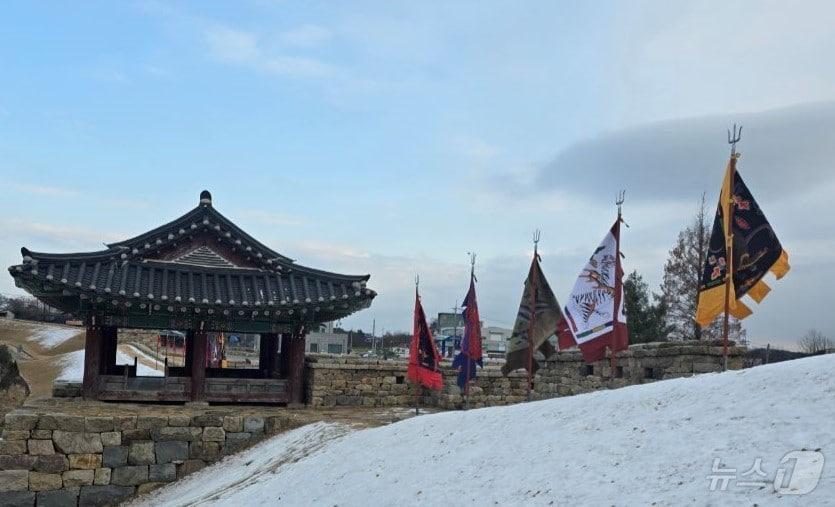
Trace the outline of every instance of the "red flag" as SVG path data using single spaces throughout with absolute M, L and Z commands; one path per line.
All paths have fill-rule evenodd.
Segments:
M 464 310 L 463 315 L 465 322 L 465 327 L 464 340 L 462 340 L 462 348 L 461 352 L 471 360 L 481 363 L 482 355 L 481 326 L 479 312 L 476 299 L 475 276 L 471 272 L 471 283 L 463 304 Z
M 431 332 L 429 328 L 419 295 L 416 288 L 413 336 L 411 341 L 409 363 L 407 372 L 409 379 L 413 382 L 424 386 L 430 389 L 439 390 L 443 388 L 443 378 L 439 369 L 440 355 Z
M 557 329 L 556 333 L 558 341 L 558 346 L 559 350 L 565 350 L 575 346 L 576 344 L 573 335 L 566 319 L 562 318 L 557 324 Z

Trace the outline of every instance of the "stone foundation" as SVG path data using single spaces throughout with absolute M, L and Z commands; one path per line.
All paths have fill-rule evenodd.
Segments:
M 617 355 L 617 368 L 612 376 L 609 358 L 592 364 L 586 364 L 578 351 L 559 352 L 547 360 L 538 361 L 542 366 L 535 376 L 532 399 L 539 400 L 698 374 L 722 371 L 723 363 L 721 344 L 690 341 L 686 342 L 665 342 L 635 345 Z M 371 360 L 351 357 L 318 355 L 307 357 L 306 401 L 313 406 L 407 406 L 414 403 L 415 390 L 407 378 L 407 361 Z M 527 392 L 527 376 L 523 369 L 504 377 L 500 371 L 500 365 L 488 365 L 478 371 L 477 378 L 470 388 L 470 407 L 506 405 L 525 401 Z M 442 369 L 445 386 L 442 391 L 420 391 L 422 405 L 448 409 L 461 408 L 463 400 L 456 382 L 457 373 L 451 369 L 450 362 L 443 362 Z M 732 346 L 729 351 L 729 369 L 742 368 L 745 348 Z
M 62 505 L 73 506 L 114 505 L 134 495 L 147 492 L 202 468 L 226 455 L 237 452 L 288 426 L 288 417 L 279 415 L 259 416 L 219 409 L 196 410 L 180 407 L 179 415 L 122 415 L 88 416 L 20 409 L 5 416 L 5 425 L 0 442 L 0 506 Z

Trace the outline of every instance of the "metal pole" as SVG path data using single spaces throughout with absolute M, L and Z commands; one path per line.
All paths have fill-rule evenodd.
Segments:
M 726 245 L 726 267 L 725 290 L 724 312 L 723 325 L 723 371 L 727 371 L 729 340 L 729 325 L 730 295 L 733 273 L 733 247 L 732 216 L 734 213 L 734 207 L 733 196 L 735 183 L 736 161 L 738 157 L 736 150 L 736 143 L 741 140 L 742 125 L 737 131 L 737 124 L 733 125 L 733 133 L 728 129 L 728 142 L 732 147 L 729 166 L 729 178 L 728 191 L 729 195 L 725 196 L 728 207 L 728 212 L 725 218 L 725 230 L 727 238 Z
M 414 385 L 415 412 L 415 416 L 419 415 L 419 386 L 417 382 L 415 382 Z M 419 275 L 416 275 L 415 282 L 416 290 L 415 294 L 417 299 L 419 299 Z M 418 343 L 418 350 L 421 344 Z M 376 321 L 374 321 L 374 326 L 376 325 Z
M 419 415 L 419 387 L 418 383 L 414 383 L 414 388 L 415 410 L 415 415 Z
M 527 401 L 530 402 L 532 398 L 532 391 L 533 377 L 532 373 L 533 361 L 533 345 L 532 332 L 534 327 L 536 316 L 537 289 L 536 282 L 536 275 L 531 279 L 531 311 L 528 330 L 528 354 L 527 377 Z M 534 255 L 532 272 L 538 260 L 538 244 L 540 237 L 540 230 L 535 231 L 533 239 L 534 243 Z
M 622 279 L 619 275 L 618 270 L 622 271 L 621 262 L 620 235 L 620 225 L 622 222 L 622 205 L 625 201 L 625 189 L 619 193 L 616 199 L 616 203 L 618 211 L 617 218 L 617 224 L 618 224 L 616 241 L 615 274 L 615 280 L 614 309 L 612 335 L 612 342 L 617 335 L 618 323 L 620 308 L 624 303 L 622 299 Z M 617 366 L 616 350 L 610 346 L 610 378 L 615 378 L 615 373 Z
M 468 339 L 467 344 L 468 354 L 466 358 L 466 369 L 465 371 L 466 375 L 464 396 L 465 410 L 469 410 L 469 386 L 471 375 L 471 358 L 470 354 L 472 350 L 472 344 Z M 476 258 L 476 253 L 468 252 L 470 258 L 471 270 L 471 285 L 474 285 L 475 278 L 474 273 L 474 269 Z M 477 339 L 481 340 L 480 330 L 480 323 L 479 323 Z M 463 351 L 463 338 L 462 339 L 462 353 Z M 468 310 L 472 310 L 471 309 L 468 305 Z M 465 326 L 465 335 L 467 329 Z

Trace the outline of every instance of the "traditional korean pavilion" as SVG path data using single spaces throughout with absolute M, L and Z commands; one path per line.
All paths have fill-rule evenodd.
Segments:
M 86 332 L 83 392 L 86 398 L 105 400 L 303 403 L 305 335 L 310 329 L 369 307 L 376 293 L 365 286 L 370 275 L 356 276 L 338 274 L 305 267 L 263 245 L 214 209 L 210 192 L 201 192 L 198 206 L 179 218 L 136 237 L 109 245 L 99 252 L 57 254 L 33 252 L 22 247 L 23 263 L 8 268 L 17 285 L 48 305 L 65 311 L 85 323 Z M 164 377 L 136 377 L 136 366 L 116 364 L 119 328 L 180 330 L 186 334 L 185 367 L 166 366 Z M 260 355 L 257 369 L 207 368 L 207 333 L 216 331 L 260 334 Z

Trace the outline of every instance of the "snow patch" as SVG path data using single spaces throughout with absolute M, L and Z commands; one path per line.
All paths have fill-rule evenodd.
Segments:
M 351 432 L 349 427 L 320 423 L 283 434 L 136 501 L 137 505 L 416 505 L 753 505 L 827 505 L 835 498 L 835 354 L 718 374 L 709 374 L 518 405 L 420 416 L 379 428 Z M 773 480 L 784 454 L 801 449 L 818 450 L 828 459 L 816 490 L 804 496 L 779 494 L 770 482 L 761 488 L 743 487 L 732 481 L 726 490 L 711 491 L 709 475 L 717 457 L 723 467 L 746 473 L 761 457 L 761 469 Z
M 79 350 L 64 354 L 60 357 L 60 365 L 62 369 L 56 380 L 75 381 L 83 381 L 84 363 L 84 350 Z
M 45 348 L 54 348 L 69 339 L 84 331 L 77 328 L 67 328 L 55 326 L 39 326 L 31 336 L 32 340 L 36 341 Z
M 75 381 L 82 381 L 84 369 L 84 350 L 79 350 L 62 355 L 60 359 L 61 372 L 56 380 Z M 137 376 L 164 376 L 164 372 L 155 369 L 140 362 L 137 362 Z M 117 351 L 116 365 L 128 364 L 132 366 L 134 359 L 121 351 Z
M 261 484 L 270 481 L 272 476 L 278 473 L 284 468 L 320 450 L 329 442 L 339 438 L 352 431 L 350 425 L 318 422 L 274 437 L 261 444 L 236 455 L 226 457 L 221 461 L 177 483 L 176 489 L 169 489 L 164 492 L 141 498 L 129 505 L 145 505 L 164 506 L 191 505 L 209 503 L 221 503 L 229 505 L 244 505 L 238 503 L 248 496 L 247 492 Z
M 140 358 L 137 362 L 137 376 L 164 376 L 164 371 L 157 370 L 152 367 L 145 364 L 140 359 L 147 356 L 136 349 L 130 346 L 130 351 Z M 134 365 L 134 356 L 129 356 L 121 351 L 117 351 L 117 355 L 116 364 L 119 365 L 125 364 L 130 365 Z M 149 361 L 153 362 L 153 359 L 148 358 Z

